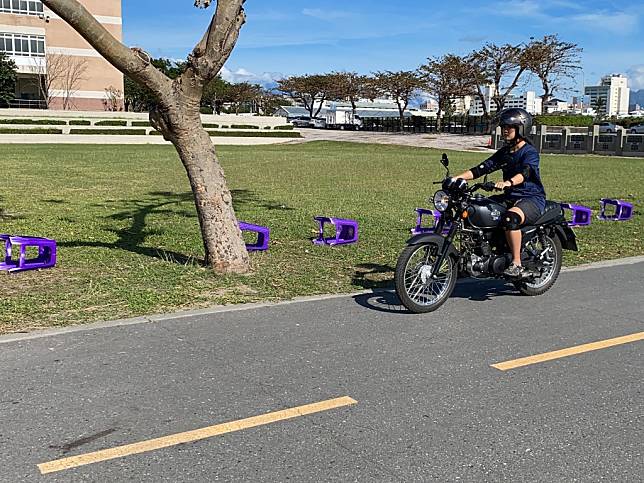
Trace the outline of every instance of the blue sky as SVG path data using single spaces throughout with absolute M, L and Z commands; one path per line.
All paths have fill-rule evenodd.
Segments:
M 466 54 L 487 42 L 518 43 L 555 32 L 564 40 L 578 43 L 584 49 L 582 60 L 584 68 L 573 84 L 578 91 L 584 83 L 591 86 L 604 74 L 615 72 L 629 73 L 632 88 L 644 88 L 644 1 L 516 0 L 439 1 L 429 0 L 310 0 L 246 0 L 247 22 L 241 32 L 239 41 L 225 68 L 224 76 L 231 80 L 269 80 L 289 75 L 344 70 L 368 73 L 378 70 L 400 70 L 415 69 L 429 57 L 447 53 Z M 129 45 L 142 47 L 154 56 L 183 59 L 202 35 L 215 9 L 201 10 L 192 7 L 193 0 L 123 0 L 124 40 Z

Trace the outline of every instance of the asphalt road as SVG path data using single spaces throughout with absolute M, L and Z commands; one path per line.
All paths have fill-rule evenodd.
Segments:
M 431 481 L 642 481 L 644 458 L 643 339 L 502 372 L 490 364 L 644 331 L 644 262 L 563 273 L 552 291 L 537 299 L 517 296 L 505 286 L 489 282 L 459 284 L 454 297 L 435 314 L 415 315 L 405 313 L 388 292 L 119 324 L 34 337 L 0 338 L 0 481 Z M 164 448 L 42 474 L 39 464 L 345 396 L 357 403 Z

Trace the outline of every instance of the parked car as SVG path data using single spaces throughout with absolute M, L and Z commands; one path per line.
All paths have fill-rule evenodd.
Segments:
M 291 121 L 291 125 L 292 123 L 294 127 L 313 127 L 313 122 L 310 117 L 306 116 L 301 116 L 294 118 Z
M 638 125 L 634 125 L 629 128 L 629 133 L 632 134 L 644 134 L 644 124 L 640 124 Z
M 600 122 L 599 124 L 598 122 L 599 129 L 599 133 L 614 133 L 616 132 L 618 127 L 616 124 L 609 122 Z

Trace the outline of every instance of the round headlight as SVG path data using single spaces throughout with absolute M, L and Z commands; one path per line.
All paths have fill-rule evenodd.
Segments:
M 444 191 L 437 191 L 434 196 L 433 201 L 435 207 L 438 211 L 443 212 L 447 209 L 449 205 L 450 199 L 449 195 Z

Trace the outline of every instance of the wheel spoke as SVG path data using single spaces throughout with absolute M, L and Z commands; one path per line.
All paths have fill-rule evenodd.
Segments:
M 451 271 L 451 261 L 447 259 L 443 260 L 434 277 L 431 276 L 431 272 L 435 265 L 437 257 L 431 255 L 431 250 L 429 246 L 425 246 L 420 248 L 410 256 L 404 271 L 404 285 L 407 295 L 416 303 L 423 305 L 432 305 L 441 299 L 447 290 L 450 283 Z M 426 279 L 425 284 L 421 280 Z

